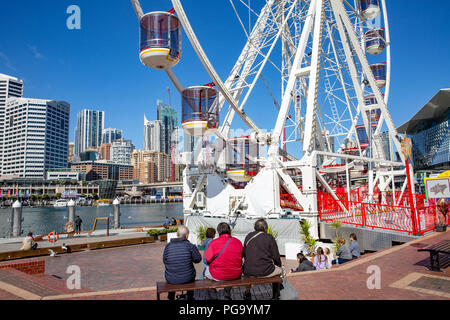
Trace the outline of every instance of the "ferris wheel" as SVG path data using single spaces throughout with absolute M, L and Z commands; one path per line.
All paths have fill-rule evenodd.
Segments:
M 276 213 L 281 211 L 280 194 L 287 191 L 301 211 L 312 213 L 317 212 L 317 185 L 320 184 L 335 197 L 331 174 L 345 173 L 348 186 L 351 179 L 359 177 L 368 181 L 370 193 L 376 188 L 387 189 L 394 184 L 394 176 L 405 176 L 404 157 L 401 151 L 401 142 L 387 107 L 390 88 L 391 61 L 388 17 L 385 0 L 269 0 L 263 1 L 231 0 L 222 2 L 231 7 L 246 38 L 246 43 L 232 70 L 226 79 L 222 80 L 205 53 L 180 0 L 172 0 L 173 10 L 144 13 L 138 0 L 131 0 L 140 21 L 141 34 L 140 57 L 143 64 L 154 69 L 164 70 L 182 96 L 183 128 L 186 134 L 203 138 L 215 134 L 218 142 L 211 145 L 214 162 L 205 165 L 195 156 L 185 175 L 185 197 L 189 198 L 187 208 L 194 209 L 196 195 L 207 186 L 213 185 L 215 195 L 225 193 L 250 214 L 261 215 L 262 211 Z M 183 86 L 172 69 L 182 58 L 182 29 L 210 77 L 208 85 Z M 262 112 L 276 119 L 271 132 L 264 131 L 251 119 Z M 229 132 L 237 115 L 252 133 L 245 136 L 232 136 Z M 255 107 L 251 102 L 258 86 L 265 88 L 268 103 Z M 259 197 L 263 196 L 262 189 L 266 189 L 269 204 L 259 207 L 250 192 L 257 192 Z M 240 199 L 230 188 L 247 190 Z M 226 211 L 236 212 L 236 205 L 230 204 Z M 262 156 L 262 148 L 267 148 L 267 156 Z M 191 167 L 196 173 L 189 173 Z M 205 143 L 198 146 L 204 149 Z

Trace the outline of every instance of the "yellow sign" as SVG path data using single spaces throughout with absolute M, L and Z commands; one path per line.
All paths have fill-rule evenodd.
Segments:
M 450 178 L 450 171 L 446 171 L 442 173 L 436 178 Z

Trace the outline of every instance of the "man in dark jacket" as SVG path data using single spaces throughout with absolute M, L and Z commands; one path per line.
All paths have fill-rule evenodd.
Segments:
M 83 221 L 82 220 L 79 216 L 76 216 L 75 222 L 76 230 L 75 229 L 76 233 L 81 233 L 81 225 Z
M 255 222 L 254 227 L 255 231 L 248 234 L 245 238 L 243 252 L 244 261 L 243 270 L 244 275 L 258 277 L 271 277 L 282 274 L 282 264 L 277 244 L 273 236 L 267 233 L 268 225 L 264 219 L 260 219 Z M 279 299 L 278 294 L 279 284 L 273 284 L 273 299 Z M 245 294 L 244 299 L 249 300 L 251 299 L 251 294 L 249 289 Z
M 189 233 L 189 229 L 184 226 L 179 226 L 177 233 L 177 238 L 171 240 L 171 242 L 166 245 L 163 256 L 163 260 L 165 267 L 165 277 L 167 282 L 171 284 L 183 284 L 193 282 L 195 281 L 196 273 L 193 263 L 198 263 L 202 261 L 202 257 L 196 246 L 188 241 Z M 187 291 L 188 299 L 193 300 L 193 291 Z M 168 297 L 170 301 L 175 299 L 175 293 L 169 293 Z

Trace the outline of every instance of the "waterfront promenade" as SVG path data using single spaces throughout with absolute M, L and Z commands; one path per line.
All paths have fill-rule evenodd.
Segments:
M 90 250 L 69 254 L 58 255 L 54 257 L 35 258 L 16 261 L 36 263 L 45 261 L 45 272 L 37 275 L 31 275 L 11 269 L 1 269 L 5 263 L 0 263 L 0 299 L 55 300 L 156 300 L 156 281 L 164 281 L 164 266 L 162 262 L 162 254 L 166 243 L 157 241 L 155 243 L 97 250 Z M 450 299 L 450 272 L 448 268 L 440 272 L 429 271 L 426 267 L 429 262 L 429 253 L 416 251 L 427 245 L 446 239 L 450 239 L 450 230 L 445 233 L 435 233 L 402 245 L 365 255 L 359 259 L 329 270 L 300 273 L 289 275 L 288 279 L 297 288 L 300 300 L 432 300 Z M 69 290 L 66 286 L 66 280 L 70 275 L 66 273 L 69 265 L 78 265 L 81 271 L 81 290 Z M 367 271 L 369 266 L 378 266 L 381 272 L 381 289 L 368 290 L 367 281 L 370 275 Z M 233 299 L 241 299 L 241 289 L 233 289 Z M 295 267 L 297 262 L 283 260 L 287 269 Z M 197 264 L 197 275 L 202 271 L 202 264 Z M 263 291 L 256 298 L 265 298 Z

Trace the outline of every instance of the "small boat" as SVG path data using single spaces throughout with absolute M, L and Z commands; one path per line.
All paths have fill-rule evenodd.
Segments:
M 54 207 L 67 207 L 68 203 L 68 201 L 64 199 L 58 199 L 60 200 L 56 200 L 55 204 L 54 202 Z
M 110 200 L 100 200 L 98 201 L 97 202 L 97 206 L 109 206 L 112 204 L 108 201 Z

